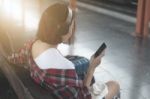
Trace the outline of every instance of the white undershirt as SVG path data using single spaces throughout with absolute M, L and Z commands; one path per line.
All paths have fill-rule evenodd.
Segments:
M 61 54 L 57 49 L 53 48 L 50 48 L 48 49 L 41 54 L 33 60 L 35 61 L 35 62 L 40 69 L 51 69 L 49 68 L 54 69 L 75 69 L 74 64 L 70 61 L 68 60 L 63 56 Z

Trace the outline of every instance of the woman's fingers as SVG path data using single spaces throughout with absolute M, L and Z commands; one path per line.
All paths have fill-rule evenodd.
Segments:
M 101 63 L 101 59 L 100 56 L 95 58 L 94 57 L 93 55 L 90 60 L 90 65 L 93 65 L 91 66 L 95 68 Z
M 99 56 L 96 57 L 95 58 L 93 54 L 91 57 L 90 62 L 92 66 L 96 68 L 99 64 L 100 65 L 102 57 L 105 55 L 105 49 Z
M 105 49 L 99 56 L 102 58 L 105 54 Z

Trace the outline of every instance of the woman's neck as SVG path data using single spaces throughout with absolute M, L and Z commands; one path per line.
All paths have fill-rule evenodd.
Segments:
M 45 46 L 46 46 L 50 48 L 57 48 L 58 46 L 58 44 L 54 45 L 55 44 L 49 44 L 40 40 L 38 40 L 38 42 L 44 45 Z

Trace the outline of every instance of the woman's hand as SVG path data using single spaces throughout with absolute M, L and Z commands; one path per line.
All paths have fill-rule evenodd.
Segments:
M 90 66 L 93 66 L 91 67 L 96 68 L 101 62 L 102 57 L 105 55 L 105 49 L 99 56 L 95 57 L 94 56 L 93 54 L 91 57 L 90 62 Z
M 84 84 L 87 88 L 88 87 L 90 86 L 93 75 L 94 72 L 96 67 L 101 63 L 101 60 L 104 55 L 105 51 L 105 49 L 100 55 L 95 58 L 94 55 L 91 56 L 90 63 L 86 76 L 84 80 Z

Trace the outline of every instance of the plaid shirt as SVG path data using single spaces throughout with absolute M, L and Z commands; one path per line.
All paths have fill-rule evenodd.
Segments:
M 89 92 L 87 87 L 83 86 L 83 81 L 80 79 L 79 79 L 75 70 L 76 69 L 40 69 L 34 61 L 31 54 L 31 49 L 32 45 L 35 40 L 34 40 L 27 42 L 24 46 L 24 47 L 20 49 L 17 53 L 12 54 L 12 55 L 13 56 L 9 57 L 9 61 L 14 64 L 25 64 L 29 67 L 32 79 L 38 84 L 42 86 L 44 88 L 48 89 L 50 93 L 51 93 L 54 98 L 55 99 L 91 99 L 91 95 Z

